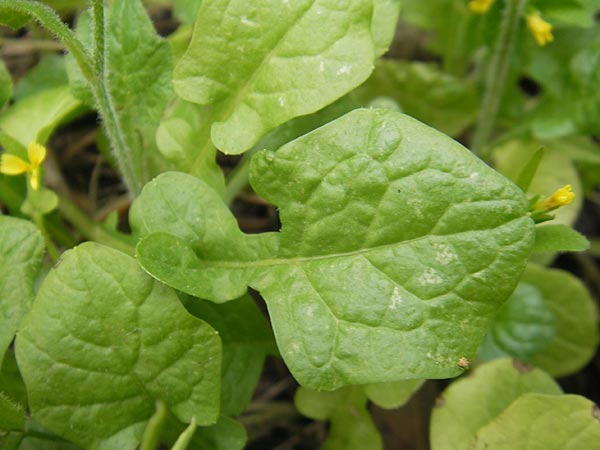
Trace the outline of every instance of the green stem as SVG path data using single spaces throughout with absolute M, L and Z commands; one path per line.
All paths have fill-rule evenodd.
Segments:
M 73 33 L 60 19 L 57 15 L 54 10 L 40 2 L 25 0 L 0 0 L 0 13 L 4 12 L 21 14 L 32 18 L 39 22 L 41 26 L 47 29 L 63 42 L 66 47 L 73 56 L 78 64 L 84 76 L 89 82 L 93 82 L 94 78 L 94 72 L 92 66 L 92 60 L 82 43 L 77 39 Z
M 117 232 L 108 230 L 88 216 L 65 197 L 59 195 L 59 203 L 58 208 L 63 217 L 73 225 L 86 238 L 114 248 L 130 255 L 134 255 L 135 251 L 135 247 L 131 237 Z
M 105 41 L 106 23 L 104 0 L 92 0 L 92 9 L 94 20 L 94 62 L 95 78 L 91 84 L 99 112 L 102 118 L 105 130 L 113 147 L 115 158 L 124 180 L 131 194 L 138 195 L 143 186 L 143 181 L 136 171 L 134 163 L 131 158 L 131 152 L 128 146 L 110 91 L 108 79 L 108 72 L 105 65 L 106 53 Z
M 226 189 L 223 201 L 229 206 L 231 205 L 241 190 L 242 190 L 249 184 L 249 169 L 251 160 L 253 156 L 259 149 L 256 145 L 254 148 L 244 154 L 244 155 L 237 165 L 228 176 L 226 180 Z
M 152 417 L 149 420 L 143 434 L 141 443 L 140 450 L 154 450 L 158 447 L 162 433 L 168 414 L 165 404 L 161 401 L 157 401 L 156 406 L 156 410 Z
M 483 98 L 472 142 L 472 150 L 484 160 L 489 157 L 489 142 L 497 117 L 510 66 L 510 61 L 518 35 L 518 31 L 523 13 L 527 0 L 506 0 L 505 6 L 496 45 L 487 71 Z
M 186 450 L 196 430 L 197 426 L 195 417 L 193 417 L 188 427 L 181 433 L 176 441 L 173 446 L 171 450 Z
M 43 215 L 36 214 L 33 218 L 44 239 L 48 253 L 54 261 L 58 260 L 60 254 L 56 246 L 52 240 L 45 226 L 44 221 Z

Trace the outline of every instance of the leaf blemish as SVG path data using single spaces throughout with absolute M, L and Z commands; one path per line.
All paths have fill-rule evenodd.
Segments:
M 421 285 L 430 285 L 439 284 L 443 280 L 433 268 L 427 268 L 422 274 L 419 278 L 418 281 Z
M 441 243 L 433 243 L 433 247 L 437 252 L 435 257 L 436 261 L 443 265 L 447 265 L 448 264 L 457 258 L 457 256 L 448 245 Z
M 390 301 L 390 309 L 395 309 L 402 304 L 403 300 L 399 292 L 399 290 L 397 286 L 395 286 Z

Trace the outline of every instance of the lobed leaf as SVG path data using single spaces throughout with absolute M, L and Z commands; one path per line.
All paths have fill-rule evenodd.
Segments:
M 39 231 L 31 222 L 7 216 L 0 216 L 0 300 L 0 351 L 0 361 L 2 361 L 6 351 L 13 339 L 22 319 L 29 309 L 35 295 L 34 284 L 35 278 L 40 268 L 45 249 L 43 239 Z M 0 386 L 0 390 L 4 390 L 4 386 Z
M 394 381 L 401 379 L 449 377 L 461 373 L 460 359 L 474 355 L 490 319 L 515 285 L 533 245 L 534 225 L 527 215 L 528 203 L 517 186 L 489 168 L 456 142 L 406 116 L 387 110 L 357 110 L 280 148 L 277 152 L 258 152 L 251 164 L 251 182 L 259 194 L 280 207 L 281 232 L 247 236 L 240 232 L 230 212 L 207 185 L 192 177 L 174 173 L 164 174 L 145 187 L 152 210 L 136 211 L 148 222 L 162 231 L 148 235 L 138 243 L 137 258 L 149 273 L 171 286 L 195 296 L 221 302 L 243 295 L 248 285 L 258 290 L 266 300 L 281 354 L 300 384 L 319 389 L 334 389 L 344 385 Z
M 226 153 L 241 153 L 249 149 L 270 130 L 294 117 L 315 112 L 362 83 L 371 72 L 374 59 L 389 45 L 399 10 L 399 2 L 395 0 L 346 0 L 341 3 L 330 0 L 299 0 L 293 1 L 267 0 L 260 2 L 217 0 L 204 0 L 201 5 L 190 45 L 176 67 L 174 75 L 174 89 L 184 100 L 205 105 L 214 105 L 216 112 L 211 134 L 215 146 Z
M 219 408 L 219 384 L 221 345 L 217 334 L 210 326 L 186 313 L 173 291 L 149 278 L 133 259 L 115 250 L 87 242 L 64 254 L 60 265 L 49 274 L 41 287 L 34 305 L 22 326 L 16 342 L 17 360 L 26 384 L 32 415 L 45 427 L 83 447 L 97 449 L 134 449 L 141 435 L 145 423 L 154 412 L 154 402 L 160 398 L 181 421 L 189 422 L 194 416 L 199 424 L 208 425 L 216 422 Z

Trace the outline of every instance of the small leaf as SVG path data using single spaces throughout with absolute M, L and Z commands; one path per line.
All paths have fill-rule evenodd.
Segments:
M 0 115 L 0 128 L 6 133 L 26 147 L 33 141 L 44 144 L 54 130 L 60 125 L 76 117 L 83 112 L 84 108 L 81 103 L 70 95 L 68 86 L 62 86 L 44 90 L 26 97 L 14 104 Z
M 533 154 L 531 158 L 525 165 L 519 174 L 516 180 L 516 184 L 525 192 L 527 192 L 536 173 L 540 163 L 544 155 L 544 150 L 545 149 L 541 148 Z
M 231 3 L 226 0 L 203 0 L 188 50 L 176 66 L 174 84 L 176 92 L 185 100 L 204 105 L 214 105 L 217 120 L 212 127 L 212 140 L 219 149 L 227 153 L 239 154 L 249 149 L 270 130 L 294 117 L 315 112 L 359 85 L 369 76 L 375 57 L 383 51 L 392 37 L 398 10 L 398 2 L 387 0 L 348 0 L 342 8 L 333 0 L 312 0 L 244 2 Z M 374 13 L 386 15 L 374 18 Z
M 5 352 L 9 346 L 24 316 L 29 309 L 34 297 L 34 281 L 40 267 L 45 248 L 43 238 L 37 229 L 31 222 L 7 216 L 0 216 L 0 300 L 0 352 L 0 362 L 4 358 Z
M 10 399 L 0 392 L 0 432 L 4 432 L 24 429 L 25 421 L 25 412 L 20 405 L 14 402 Z
M 478 431 L 490 423 L 511 405 L 511 403 L 526 393 L 535 393 L 559 395 L 562 391 L 556 382 L 544 372 L 504 358 L 483 365 L 474 370 L 471 376 L 455 381 L 443 393 L 436 403 L 431 420 L 430 438 L 432 450 L 470 450 Z
M 16 343 L 17 360 L 27 387 L 32 414 L 43 425 L 52 431 L 84 447 L 133 449 L 139 440 L 145 423 L 154 412 L 155 400 L 162 400 L 181 421 L 188 422 L 195 416 L 199 424 L 213 424 L 218 416 L 220 360 L 221 347 L 217 333 L 207 324 L 187 313 L 173 291 L 149 278 L 132 258 L 115 250 L 87 242 L 65 253 L 59 266 L 49 274 L 41 287 L 33 307 L 22 325 Z
M 16 83 L 14 93 L 14 99 L 17 101 L 30 95 L 49 89 L 65 86 L 68 82 L 67 74 L 65 66 L 65 58 L 56 54 L 49 54 L 44 57 Z
M 418 379 L 412 380 L 403 380 L 392 382 L 372 384 L 364 386 L 365 392 L 368 398 L 374 403 L 380 407 L 387 409 L 394 409 L 402 406 L 409 401 L 412 396 L 423 384 L 426 380 Z
M 543 351 L 548 344 L 554 337 L 557 332 L 554 313 L 546 302 L 542 294 L 536 286 L 521 281 L 508 301 L 499 310 L 490 327 L 478 355 L 485 360 L 506 356 L 511 356 L 525 362 L 530 362 L 534 355 Z
M 532 394 L 523 395 L 512 403 L 506 410 L 478 432 L 471 450 L 513 450 L 517 448 L 521 450 L 563 450 L 569 448 L 580 450 L 589 450 L 598 448 L 600 440 L 600 422 L 595 415 L 598 408 L 593 402 L 583 397 L 575 395 L 556 395 Z
M 583 251 L 589 249 L 590 243 L 585 237 L 566 225 L 558 224 L 549 224 L 542 227 L 536 227 L 536 239 L 534 251 L 541 252 L 570 251 Z
M 382 439 L 367 410 L 367 398 L 361 386 L 345 387 L 333 392 L 320 392 L 301 387 L 297 391 L 294 399 L 296 407 L 303 415 L 319 420 L 327 420 L 331 422 L 328 437 L 319 450 L 375 450 L 382 449 Z
M 259 152 L 253 159 L 249 176 L 256 192 L 280 207 L 281 232 L 247 236 L 241 233 L 228 209 L 207 185 L 193 177 L 172 173 L 162 175 L 147 186 L 152 209 L 134 208 L 138 228 L 161 230 L 142 239 L 137 246 L 137 258 L 149 273 L 171 286 L 195 296 L 221 303 L 243 295 L 248 285 L 259 291 L 266 301 L 280 351 L 295 377 L 307 387 L 329 390 L 345 385 L 395 381 L 400 379 L 450 377 L 463 372 L 458 362 L 475 354 L 489 320 L 514 287 L 533 245 L 533 223 L 527 215 L 528 203 L 519 188 L 481 162 L 455 141 L 408 117 L 389 110 L 357 110 L 282 147 L 276 152 Z
M 541 352 L 537 353 L 530 358 L 529 362 L 545 370 L 556 377 L 568 375 L 577 372 L 587 364 L 593 356 L 597 347 L 599 339 L 597 312 L 595 303 L 587 289 L 579 279 L 567 272 L 556 269 L 550 269 L 530 264 L 523 274 L 522 281 L 534 285 L 542 294 L 546 307 L 550 309 L 554 315 L 556 332 Z

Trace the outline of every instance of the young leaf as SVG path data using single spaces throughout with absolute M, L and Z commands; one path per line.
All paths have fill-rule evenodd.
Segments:
M 37 229 L 31 222 L 7 216 L 0 216 L 0 354 L 0 362 L 4 358 L 5 352 L 9 346 L 20 324 L 23 317 L 30 307 L 34 297 L 34 281 L 40 267 L 45 248 L 43 238 Z M 0 385 L 0 390 L 4 389 Z
M 560 224 L 547 224 L 547 225 L 536 228 L 536 239 L 534 251 L 541 252 L 572 251 L 583 251 L 589 249 L 589 241 L 582 235 L 568 226 Z
M 195 296 L 221 302 L 244 294 L 247 284 L 260 291 L 267 303 L 279 349 L 295 377 L 305 386 L 331 390 L 347 384 L 363 384 L 411 378 L 451 377 L 461 373 L 460 359 L 474 355 L 490 319 L 515 285 L 533 245 L 534 226 L 527 214 L 528 204 L 519 188 L 481 162 L 455 141 L 404 115 L 385 110 L 357 110 L 274 151 L 258 153 L 251 163 L 251 182 L 258 193 L 280 207 L 281 232 L 247 236 L 240 232 L 231 214 L 210 188 L 195 178 L 175 173 L 164 174 L 148 185 L 152 210 L 138 211 L 140 226 L 161 230 L 142 239 L 137 248 L 137 258 L 149 273 L 166 283 Z
M 81 103 L 70 95 L 68 86 L 65 85 L 41 91 L 24 98 L 13 105 L 0 115 L 0 129 L 26 147 L 34 140 L 43 145 L 54 130 L 60 125 L 80 115 L 85 109 Z
M 374 59 L 390 44 L 399 7 L 398 1 L 382 0 L 348 0 L 342 8 L 333 0 L 314 0 L 243 2 L 232 3 L 226 0 L 203 0 L 188 50 L 176 67 L 174 77 L 175 90 L 185 100 L 204 105 L 214 104 L 216 122 L 212 127 L 212 140 L 219 149 L 227 153 L 241 153 L 249 149 L 267 132 L 294 117 L 315 112 L 362 83 L 371 72 Z M 384 19 L 373 14 L 385 14 Z
M 382 449 L 382 442 L 381 437 L 371 418 L 367 408 L 367 398 L 361 386 L 345 387 L 333 392 L 320 392 L 301 387 L 296 392 L 294 401 L 297 409 L 305 416 L 318 420 L 327 420 L 331 422 L 328 436 L 320 450 L 375 450 Z
M 519 174 L 516 180 L 516 184 L 526 193 L 529 189 L 532 181 L 536 173 L 540 163 L 544 155 L 544 150 L 545 149 L 541 148 L 536 151 L 527 163 L 523 168 Z
M 17 360 L 27 387 L 32 415 L 43 425 L 57 434 L 85 447 L 134 449 L 139 439 L 145 423 L 154 412 L 155 401 L 161 399 L 181 421 L 189 422 L 193 416 L 201 424 L 212 424 L 217 420 L 219 405 L 220 345 L 218 335 L 210 326 L 187 313 L 172 290 L 154 281 L 141 270 L 135 260 L 115 250 L 87 242 L 64 254 L 60 265 L 49 274 L 41 287 L 33 307 L 22 325 L 16 343 Z
M 403 380 L 385 383 L 380 383 L 365 385 L 364 389 L 367 396 L 372 402 L 381 407 L 387 409 L 394 409 L 402 406 L 409 401 L 413 394 L 421 387 L 425 380 L 418 379 L 412 380 Z
M 522 281 L 536 286 L 543 296 L 546 307 L 550 309 L 554 315 L 556 332 L 553 337 L 542 350 L 531 357 L 529 362 L 557 377 L 575 373 L 587 364 L 593 356 L 599 341 L 597 311 L 595 303 L 587 289 L 582 282 L 568 272 L 556 269 L 549 269 L 530 263 L 523 274 Z
M 589 450 L 598 448 L 600 440 L 600 423 L 598 406 L 591 401 L 583 397 L 575 395 L 564 395 L 560 396 L 539 394 L 526 394 L 516 400 L 504 411 L 490 423 L 479 431 L 470 450 L 513 450 L 517 448 L 521 450 L 563 450 L 569 448 L 580 450 Z
M 538 353 L 542 352 L 549 342 L 553 339 L 557 332 L 555 315 L 546 302 L 542 294 L 535 285 L 521 282 L 506 303 L 501 307 L 489 328 L 479 353 L 480 358 L 487 360 L 504 356 L 511 356 L 525 362 L 530 362 L 531 358 Z
M 478 431 L 490 423 L 512 404 L 511 403 L 525 393 L 536 393 L 558 395 L 562 392 L 557 383 L 543 371 L 527 367 L 504 357 L 476 368 L 472 375 L 454 382 L 443 392 L 432 413 L 430 433 L 431 450 L 466 450 L 471 449 Z

